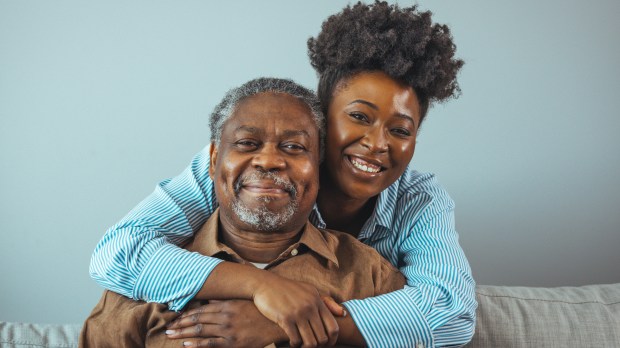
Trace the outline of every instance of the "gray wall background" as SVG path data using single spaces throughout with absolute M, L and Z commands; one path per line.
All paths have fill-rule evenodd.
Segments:
M 290 77 L 314 89 L 317 79 L 306 58 L 306 38 L 319 32 L 323 19 L 345 6 L 347 1 L 239 1 L 223 2 L 191 1 L 62 1 L 0 0 L 0 321 L 27 321 L 43 323 L 82 322 L 103 291 L 88 277 L 89 256 L 104 231 L 152 191 L 157 181 L 179 174 L 208 140 L 207 115 L 227 89 L 260 75 Z M 432 109 L 421 133 L 413 165 L 416 169 L 435 172 L 457 203 L 457 228 L 479 284 L 550 286 L 620 282 L 620 184 L 620 113 L 620 47 L 620 2 L 614 1 L 420 1 L 422 8 L 434 10 L 436 21 L 450 24 L 465 66 L 460 77 L 463 97 Z

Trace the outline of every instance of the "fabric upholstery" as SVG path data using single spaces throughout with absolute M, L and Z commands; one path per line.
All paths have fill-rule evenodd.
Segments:
M 5 348 L 27 348 L 49 347 L 58 348 L 72 348 L 78 346 L 78 337 L 82 324 L 70 325 L 53 325 L 22 323 L 14 323 L 0 322 L 0 347 Z
M 541 288 L 527 287 L 477 286 L 478 303 L 476 332 L 468 347 L 620 347 L 620 284 L 594 285 L 578 287 Z
M 616 284 L 549 288 L 494 286 L 480 285 L 476 288 L 478 302 L 476 331 L 473 340 L 466 347 L 470 348 L 489 347 L 620 347 L 620 283 Z M 31 348 L 42 347 L 65 348 L 77 347 L 77 340 L 81 325 L 49 325 L 13 323 L 0 322 L 0 348 Z

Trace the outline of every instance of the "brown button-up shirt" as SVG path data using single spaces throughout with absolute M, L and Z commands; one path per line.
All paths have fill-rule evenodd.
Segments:
M 401 288 L 407 283 L 402 274 L 375 250 L 347 234 L 335 231 L 318 229 L 307 222 L 298 241 L 289 247 L 265 267 L 265 269 L 289 279 L 307 282 L 314 285 L 321 294 L 331 296 L 338 302 L 369 297 L 387 293 Z M 179 315 L 176 312 L 168 311 L 166 305 L 132 300 L 110 291 L 105 291 L 101 299 L 85 322 L 80 337 L 80 347 L 181 347 L 184 339 L 170 339 L 165 335 L 166 325 Z M 218 238 L 219 208 L 207 221 L 185 249 L 228 261 L 247 264 L 235 251 L 220 242 Z M 200 305 L 200 301 L 190 301 L 189 308 Z

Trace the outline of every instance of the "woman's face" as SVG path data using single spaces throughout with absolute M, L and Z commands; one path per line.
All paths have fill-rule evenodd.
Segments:
M 357 199 L 368 199 L 380 193 L 400 177 L 409 163 L 414 153 L 417 133 L 420 122 L 420 105 L 416 94 L 412 88 L 400 83 L 381 72 L 362 72 L 340 82 L 336 87 L 331 101 L 328 107 L 326 151 L 325 164 L 333 185 L 349 197 Z

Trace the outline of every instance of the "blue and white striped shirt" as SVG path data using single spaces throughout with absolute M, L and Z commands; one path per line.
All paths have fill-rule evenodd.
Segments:
M 401 290 L 368 299 L 348 301 L 344 303 L 369 347 L 413 347 L 420 343 L 427 347 L 461 345 L 467 343 L 474 333 L 476 301 L 470 267 L 459 244 L 454 222 L 454 203 L 432 174 L 426 174 L 407 169 L 399 179 L 379 195 L 373 214 L 363 227 L 358 238 L 375 249 L 401 271 L 407 279 L 408 286 Z M 91 260 L 90 275 L 103 287 L 132 298 L 151 302 L 168 303 L 171 310 L 180 310 L 196 295 L 212 270 L 221 260 L 186 251 L 178 246 L 187 242 L 217 208 L 213 184 L 209 176 L 209 146 L 195 156 L 190 166 L 177 177 L 161 182 L 152 193 L 117 224 L 110 228 L 96 247 Z M 326 228 L 316 206 L 309 219 L 317 227 Z

